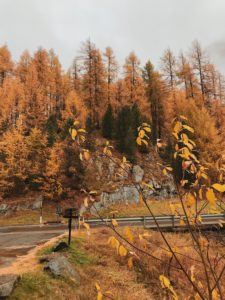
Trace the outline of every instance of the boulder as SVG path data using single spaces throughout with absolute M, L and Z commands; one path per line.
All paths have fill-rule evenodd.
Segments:
M 38 197 L 37 197 L 35 201 L 32 205 L 32 209 L 35 210 L 41 209 L 43 201 L 43 196 L 41 195 Z
M 137 183 L 138 183 L 142 182 L 144 174 L 144 170 L 138 165 L 134 165 L 132 171 L 133 180 Z
M 7 213 L 8 209 L 9 211 L 9 206 L 7 204 L 3 203 L 1 204 L 0 205 L 0 214 L 4 214 Z
M 70 264 L 65 256 L 54 253 L 47 258 L 45 260 L 49 262 L 45 265 L 44 270 L 50 271 L 54 276 L 61 277 L 68 279 L 68 278 L 74 282 L 79 285 L 80 283 L 80 277 L 79 273 L 75 270 L 71 263 Z
M 4 298 L 9 297 L 12 292 L 15 285 L 19 277 L 19 276 L 11 274 L 7 275 L 0 275 L 0 298 Z

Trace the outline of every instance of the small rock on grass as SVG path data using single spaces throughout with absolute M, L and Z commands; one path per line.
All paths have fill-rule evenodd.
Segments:
M 80 284 L 80 276 L 78 272 L 77 272 L 72 264 L 68 262 L 67 258 L 62 255 L 57 255 L 50 255 L 48 258 L 48 262 L 44 268 L 44 270 L 50 271 L 53 275 L 58 277 L 68 278 L 78 285 Z
M 0 300 L 1 298 L 5 298 L 9 296 L 10 296 L 19 277 L 18 275 L 10 274 L 8 275 L 0 275 Z

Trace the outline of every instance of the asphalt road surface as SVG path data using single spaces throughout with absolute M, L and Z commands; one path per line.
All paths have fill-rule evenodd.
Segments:
M 45 242 L 52 238 L 60 235 L 67 230 L 67 224 L 59 224 L 57 225 L 44 225 L 41 227 L 37 225 L 14 226 L 0 227 L 0 269 L 9 266 L 12 262 L 16 260 L 17 256 L 21 256 L 27 254 L 29 250 L 40 244 Z M 144 228 L 155 229 L 156 225 L 152 217 L 126 217 L 116 219 L 121 227 L 126 225 L 133 226 L 144 226 Z M 157 216 L 156 218 L 159 225 L 162 229 L 174 230 L 185 229 L 185 226 L 180 226 L 179 217 L 163 216 Z M 220 227 L 217 222 L 221 222 L 225 223 L 225 214 L 218 215 L 202 215 L 202 227 L 211 229 Z M 104 226 L 105 223 L 111 223 L 111 219 L 104 219 L 104 223 L 102 219 L 90 219 L 85 221 L 90 224 L 91 227 L 95 227 Z
M 61 226 L 55 227 L 43 227 L 41 228 L 37 226 L 33 226 L 23 227 L 22 226 L 17 228 L 13 227 L 0 227 L 0 269 L 8 266 L 12 264 L 16 260 L 17 256 L 21 256 L 27 254 L 29 250 L 30 250 L 36 246 L 41 244 L 47 241 L 52 238 L 60 235 L 65 232 L 66 227 Z

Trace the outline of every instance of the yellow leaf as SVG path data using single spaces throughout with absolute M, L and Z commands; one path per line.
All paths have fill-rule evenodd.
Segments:
M 151 132 L 151 128 L 149 127 L 144 127 L 143 129 L 147 132 L 151 133 L 149 132 Z
M 99 291 L 101 290 L 100 287 L 98 283 L 95 283 L 96 290 Z
M 183 128 L 193 133 L 194 133 L 194 129 L 187 125 L 183 125 Z
M 202 187 L 199 191 L 199 197 L 201 201 L 203 198 Z
M 206 197 L 210 204 L 210 205 L 215 206 L 216 199 L 213 189 L 209 188 L 208 188 L 206 193 Z
M 73 128 L 71 131 L 71 136 L 74 141 L 77 135 L 77 130 Z
M 179 115 L 180 118 L 184 120 L 188 120 L 187 117 L 186 117 L 183 115 Z
M 140 130 L 138 135 L 140 135 L 138 136 L 142 139 L 145 135 L 145 131 L 144 130 Z
M 131 269 L 133 268 L 133 257 L 130 257 L 128 260 L 127 265 L 128 263 L 128 268 Z
M 163 174 L 166 175 L 167 175 L 167 170 L 165 169 L 163 169 Z
M 216 183 L 211 186 L 216 190 L 220 192 L 225 192 L 225 184 L 222 184 Z
M 187 145 L 189 140 L 187 135 L 185 134 L 183 134 L 181 135 L 183 143 L 186 145 Z
M 148 142 L 144 139 L 142 139 L 142 143 L 143 143 L 147 146 L 148 146 Z
M 112 225 L 115 226 L 113 227 L 118 226 L 118 222 L 114 219 L 112 219 Z
M 138 145 L 141 145 L 142 143 L 142 139 L 139 137 L 137 137 L 136 141 Z
M 208 178 L 208 177 L 205 173 L 201 173 L 201 177 L 207 180 Z
M 102 300 L 103 298 L 103 296 L 101 292 L 99 291 L 97 295 L 97 300 Z
M 88 151 L 84 151 L 83 155 L 85 160 L 87 160 L 87 162 L 90 158 L 90 153 Z
M 110 237 L 108 243 L 110 243 L 112 248 L 116 248 L 118 250 L 120 244 L 118 240 L 114 237 Z
M 174 300 L 178 300 L 178 297 L 171 284 L 169 280 L 166 276 L 162 275 L 159 276 L 159 277 L 161 284 L 162 287 L 164 288 L 168 288 L 172 294 Z
M 193 194 L 189 193 L 188 192 L 187 199 L 187 205 L 190 207 L 192 207 L 195 203 L 196 200 Z
M 84 129 L 78 129 L 78 131 L 82 133 L 86 133 L 86 130 Z
M 127 239 L 132 243 L 133 243 L 133 235 L 129 227 L 125 227 L 124 234 Z
M 173 171 L 173 168 L 171 167 L 166 167 L 166 170 L 171 171 Z
M 122 245 L 121 246 L 120 244 L 119 249 L 118 251 L 120 256 L 122 257 L 126 256 L 128 252 L 126 248 Z
M 174 133 L 177 133 L 175 134 L 179 133 L 182 127 L 182 126 L 181 122 L 176 122 L 175 126 L 174 127 Z

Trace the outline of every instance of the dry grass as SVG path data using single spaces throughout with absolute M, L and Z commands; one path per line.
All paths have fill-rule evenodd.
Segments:
M 24 210 L 22 211 L 17 211 L 7 216 L 1 216 L 0 219 L 0 226 L 18 225 L 22 225 L 39 224 L 40 222 L 40 213 L 39 211 L 29 210 Z M 43 222 L 54 221 L 58 220 L 57 219 L 56 213 L 55 215 L 54 212 L 49 212 L 47 211 L 43 213 Z
M 56 299 L 91 300 L 96 299 L 96 294 L 95 283 L 97 282 L 100 286 L 103 294 L 108 295 L 115 300 L 129 300 L 172 299 L 171 294 L 167 291 L 162 289 L 158 277 L 162 274 L 169 277 L 174 288 L 180 299 L 191 299 L 195 294 L 181 271 L 172 268 L 168 268 L 167 264 L 171 258 L 163 241 L 158 232 L 154 231 L 147 231 L 148 235 L 141 240 L 138 235 L 143 234 L 144 230 L 140 228 L 131 228 L 134 236 L 134 244 L 138 247 L 157 257 L 163 261 L 158 261 L 140 252 L 136 251 L 138 259 L 134 259 L 134 267 L 131 271 L 127 265 L 127 257 L 119 257 L 115 249 L 111 248 L 108 243 L 109 237 L 113 235 L 112 230 L 106 229 L 91 229 L 91 235 L 87 234 L 86 231 L 76 232 L 73 239 L 72 251 L 67 254 L 70 260 L 81 275 L 81 286 L 75 286 L 70 282 L 60 279 L 53 278 L 48 274 L 44 274 L 41 270 L 42 266 L 36 264 L 35 273 L 24 274 L 21 282 L 10 299 L 18 300 L 27 299 Z M 166 237 L 176 252 L 186 271 L 190 274 L 193 267 L 196 282 L 205 286 L 204 275 L 201 264 L 196 261 L 200 259 L 193 247 L 192 241 L 189 234 L 179 233 L 166 233 Z M 212 238 L 210 242 L 212 246 L 211 255 L 214 258 L 217 253 L 224 255 L 224 248 L 220 246 L 216 239 Z M 128 250 L 133 251 L 126 243 L 122 242 Z M 119 232 L 123 234 L 125 229 L 123 228 L 118 228 Z M 223 284 L 222 289 L 225 294 L 225 286 L 223 277 Z M 75 254 L 72 260 L 71 255 L 74 251 L 80 255 Z M 178 266 L 173 258 L 172 265 Z M 76 243 L 77 239 L 83 242 Z M 31 295 L 32 285 L 34 290 Z M 36 283 L 40 284 L 39 288 Z M 217 268 L 220 269 L 221 265 Z
M 101 215 L 105 217 L 109 216 L 109 218 L 113 214 L 118 217 L 131 216 L 149 216 L 149 212 L 147 208 L 144 204 L 137 204 L 133 203 L 129 204 L 122 203 L 118 203 L 110 206 L 101 210 Z M 147 202 L 152 211 L 154 215 L 170 215 L 174 213 L 172 213 L 170 203 L 175 204 L 175 205 L 180 203 L 179 199 L 173 198 L 175 199 L 165 200 L 148 200 Z M 202 211 L 202 213 L 211 213 L 210 208 L 208 204 Z M 199 201 L 198 204 L 198 209 L 200 209 L 205 203 L 205 201 Z M 180 208 L 178 211 L 183 215 L 183 210 Z

